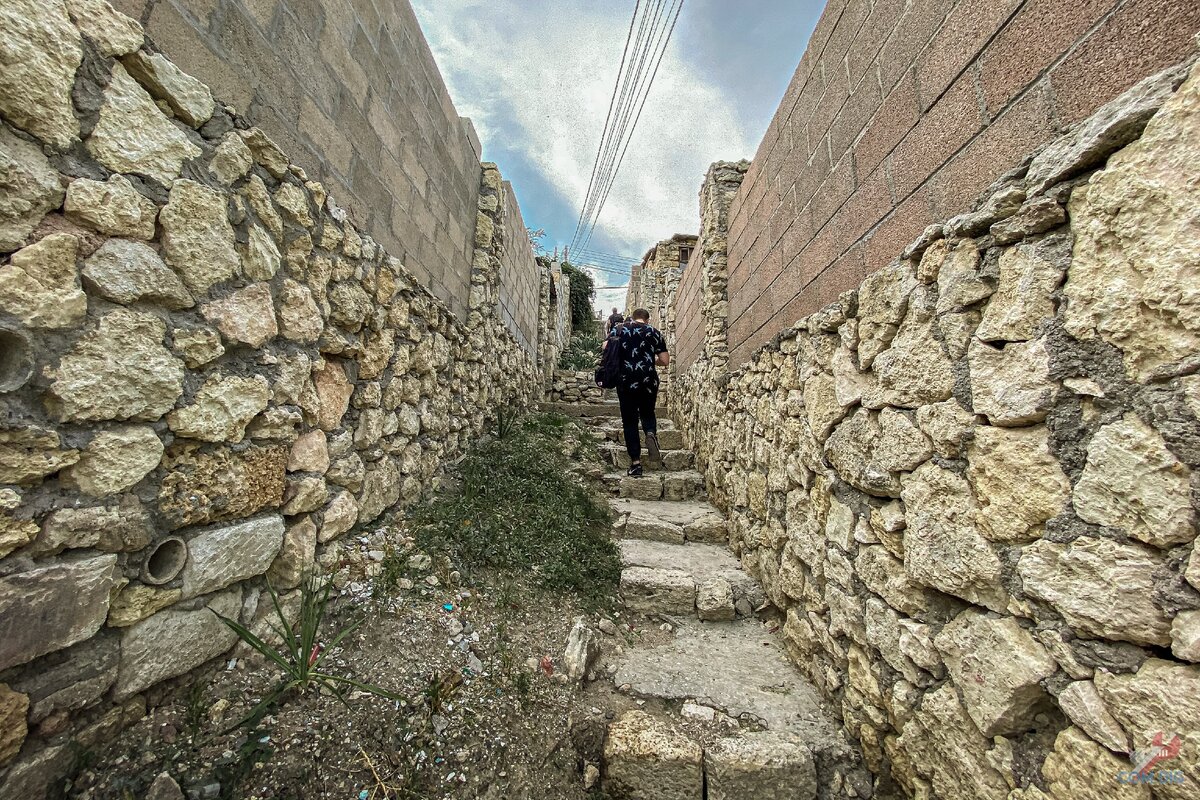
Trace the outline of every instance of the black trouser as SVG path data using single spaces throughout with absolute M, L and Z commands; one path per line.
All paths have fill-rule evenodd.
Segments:
M 632 462 L 640 462 L 641 442 L 639 434 L 639 421 L 646 434 L 656 434 L 657 426 L 655 411 L 658 390 L 656 386 L 652 389 L 634 389 L 618 388 L 617 392 L 619 401 L 626 447 Z

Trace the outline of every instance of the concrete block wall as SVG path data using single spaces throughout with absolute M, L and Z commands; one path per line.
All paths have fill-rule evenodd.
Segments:
M 527 351 L 536 354 L 539 348 L 539 316 L 542 268 L 535 260 L 526 229 L 512 185 L 506 180 L 499 195 L 502 204 L 504 224 L 504 245 L 500 273 L 500 313 L 510 332 Z
M 215 95 L 255 122 L 312 176 L 326 185 L 361 230 L 370 234 L 458 315 L 467 309 L 481 148 L 469 120 L 458 115 L 408 0 L 226 0 L 199 3 L 186 0 L 115 0 L 116 7 L 144 24 L 147 34 L 167 57 L 211 87 Z
M 1046 142 L 1146 76 L 1180 60 L 1191 48 L 1200 23 L 1200 4 L 1170 0 L 832 0 L 827 5 L 735 201 L 729 235 L 729 330 L 731 363 L 743 363 L 759 345 L 883 267 L 904 244 L 932 222 L 958 214 L 988 185 Z

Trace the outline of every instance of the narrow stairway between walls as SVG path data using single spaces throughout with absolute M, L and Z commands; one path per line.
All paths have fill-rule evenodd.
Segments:
M 632 641 L 621 657 L 614 679 L 620 690 L 648 702 L 643 708 L 624 712 L 609 724 L 604 750 L 603 787 L 607 795 L 638 800 L 755 800 L 871 797 L 872 783 L 856 747 L 843 736 L 836 714 L 788 658 L 784 648 L 782 618 L 728 547 L 727 523 L 721 512 L 707 501 L 703 476 L 694 469 L 694 456 L 673 421 L 665 417 L 665 392 L 659 399 L 660 464 L 643 457 L 646 473 L 636 478 L 624 474 L 629 465 L 617 402 L 544 403 L 541 408 L 577 417 L 601 443 L 602 459 L 614 469 L 603 478 L 616 516 L 613 531 L 621 552 L 620 601 L 629 614 L 669 623 L 672 631 L 666 641 Z

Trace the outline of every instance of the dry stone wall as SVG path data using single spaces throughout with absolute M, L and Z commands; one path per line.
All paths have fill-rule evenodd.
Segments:
M 1200 484 L 1200 262 L 1200 69 L 1184 67 L 1146 79 L 999 180 L 970 212 L 931 226 L 886 267 L 768 342 L 734 372 L 725 368 L 723 248 L 730 193 L 714 187 L 728 165 L 716 165 L 706 181 L 698 264 L 705 268 L 703 307 L 712 314 L 704 349 L 680 374 L 670 401 L 717 503 L 730 514 L 732 547 L 787 618 L 782 633 L 797 664 L 841 710 L 846 731 L 860 743 L 880 795 L 897 784 L 907 796 L 956 799 L 1192 798 L 1200 785 L 1200 557 L 1196 547 Z M 1178 755 L 1154 765 L 1155 785 L 1130 783 L 1131 759 L 1178 734 Z
M 261 131 L 214 99 L 207 87 L 152 50 L 139 24 L 100 3 L 12 0 L 0 12 L 7 66 L 0 77 L 0 624 L 0 797 L 41 797 L 48 782 L 68 771 L 79 747 L 89 748 L 145 712 L 147 691 L 226 652 L 236 641 L 212 610 L 262 628 L 270 604 L 261 602 L 265 578 L 287 593 L 317 561 L 336 564 L 340 537 L 416 500 L 435 484 L 443 461 L 462 451 L 498 411 L 538 399 L 548 377 L 531 350 L 518 343 L 500 317 L 501 265 L 529 240 L 510 236 L 501 176 L 494 164 L 481 165 L 467 316 L 457 316 L 375 241 L 354 226 L 330 196 Z

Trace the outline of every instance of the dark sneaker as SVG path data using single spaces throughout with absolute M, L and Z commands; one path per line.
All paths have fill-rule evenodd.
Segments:
M 649 460 L 661 465 L 661 459 L 659 445 L 656 433 L 647 433 L 645 436 L 645 441 L 648 453 Z
M 639 463 L 630 466 L 626 474 L 631 477 L 641 477 L 643 473 L 642 465 Z

